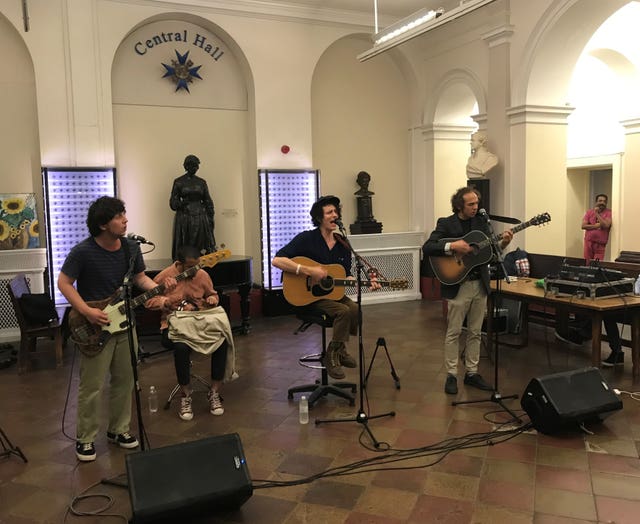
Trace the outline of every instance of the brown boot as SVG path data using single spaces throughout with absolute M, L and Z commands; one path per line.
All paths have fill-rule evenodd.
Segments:
M 341 367 L 340 362 L 340 356 L 336 347 L 333 342 L 330 343 L 322 360 L 322 363 L 326 370 L 329 376 L 335 379 L 342 379 L 346 377 Z
M 350 368 L 355 368 L 357 365 L 355 360 L 352 356 L 347 353 L 346 347 L 344 343 L 338 343 L 339 347 L 337 351 L 339 356 L 340 363 L 345 367 Z

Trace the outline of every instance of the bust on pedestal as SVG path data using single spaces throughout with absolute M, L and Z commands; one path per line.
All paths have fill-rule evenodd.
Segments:
M 372 208 L 372 202 L 371 195 L 375 194 L 368 189 L 371 177 L 367 172 L 362 171 L 358 173 L 356 181 L 361 188 L 354 193 L 357 197 L 357 217 L 356 222 L 350 225 L 350 230 L 351 234 L 360 234 L 381 233 L 382 229 L 382 223 L 376 221 L 373 215 Z
M 485 134 L 481 132 L 476 132 L 471 135 L 471 155 L 469 156 L 466 168 L 468 179 L 482 178 L 499 163 L 498 157 L 489 151 L 486 144 L 487 138 Z

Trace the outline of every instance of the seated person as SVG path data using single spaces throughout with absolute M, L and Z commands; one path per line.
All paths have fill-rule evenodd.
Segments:
M 273 266 L 285 272 L 309 278 L 313 286 L 328 276 L 326 265 L 341 264 L 348 278 L 352 278 L 351 273 L 352 255 L 342 236 L 338 234 L 336 220 L 341 218 L 341 207 L 339 198 L 332 195 L 322 197 L 313 204 L 310 211 L 311 218 L 315 229 L 301 232 L 278 251 L 272 261 Z M 342 366 L 354 369 L 357 365 L 356 361 L 347 351 L 346 345 L 351 335 L 358 334 L 358 305 L 347 296 L 343 296 L 340 300 L 321 299 L 314 302 L 311 308 L 324 314 L 333 320 L 333 334 L 322 363 L 330 377 L 337 379 L 346 378 Z M 309 266 L 297 263 L 292 259 L 303 256 L 323 265 Z M 376 290 L 382 288 L 373 276 L 370 290 Z
M 604 331 L 608 338 L 611 351 L 609 356 L 601 362 L 603 367 L 611 367 L 624 364 L 624 354 L 621 343 L 620 334 L 617 323 L 626 321 L 621 314 L 616 316 L 605 316 L 603 320 L 604 327 Z M 590 318 L 579 315 L 576 315 L 574 321 L 567 323 L 566 330 L 557 327 L 555 333 L 556 338 L 565 342 L 580 345 L 585 341 L 592 339 L 592 323 Z
M 204 353 L 211 353 L 211 389 L 208 395 L 211 415 L 222 415 L 224 410 L 220 393 L 224 380 L 231 377 L 233 365 L 233 341 L 227 316 L 222 308 L 216 308 L 219 304 L 219 298 L 208 273 L 202 269 L 198 269 L 193 275 L 178 281 L 177 286 L 163 295 L 149 299 L 145 305 L 148 309 L 161 311 L 162 347 L 173 350 L 175 369 L 182 396 L 179 415 L 182 420 L 191 420 L 193 416 L 190 380 L 190 370 L 191 364 L 190 355 L 192 348 Z M 174 329 L 184 316 L 173 312 L 210 310 L 214 307 L 218 313 L 214 318 L 205 320 L 210 323 L 190 341 L 189 334 L 176 333 Z M 198 264 L 200 254 L 198 249 L 192 246 L 183 246 L 177 250 L 177 261 L 163 270 L 153 279 L 157 282 L 161 282 L 170 276 L 175 277 Z M 213 338 L 198 335 L 209 335 L 212 331 Z

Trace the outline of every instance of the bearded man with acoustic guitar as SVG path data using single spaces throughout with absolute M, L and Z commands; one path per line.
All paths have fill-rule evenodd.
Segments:
M 286 245 L 278 251 L 272 261 L 272 265 L 288 273 L 310 278 L 311 284 L 316 284 L 328 277 L 328 270 L 322 265 L 338 264 L 342 266 L 346 275 L 351 279 L 351 253 L 348 247 L 340 241 L 336 220 L 341 218 L 340 198 L 330 195 L 321 197 L 311 208 L 310 213 L 315 229 L 302 232 L 297 235 Z M 339 300 L 321 299 L 314 302 L 312 307 L 333 320 L 333 328 L 332 339 L 327 348 L 323 363 L 329 376 L 335 379 L 343 379 L 345 375 L 342 366 L 356 368 L 356 360 L 348 353 L 346 348 L 350 335 L 356 335 L 358 328 L 358 307 L 350 298 L 343 296 Z M 295 257 L 306 257 L 318 265 L 305 265 L 292 260 Z M 376 282 L 371 282 L 371 289 L 379 289 L 380 285 Z
M 488 264 L 484 263 L 473 268 L 461 282 L 451 285 L 442 285 L 441 289 L 442 297 L 448 300 L 447 330 L 444 345 L 444 357 L 447 376 L 444 389 L 447 394 L 457 394 L 457 368 L 463 322 L 467 318 L 467 333 L 465 351 L 465 384 L 483 390 L 489 391 L 493 389 L 478 372 L 482 323 L 485 315 L 490 284 Z M 478 191 L 469 187 L 462 187 L 451 197 L 452 215 L 438 219 L 436 228 L 422 247 L 425 255 L 431 257 L 454 257 L 458 260 L 474 252 L 474 247 L 461 238 L 473 231 L 480 231 L 490 237 L 491 233 L 485 219 L 477 215 L 480 196 Z M 500 244 L 503 249 L 513 238 L 512 230 L 505 230 L 501 237 Z
M 147 291 L 159 286 L 144 273 L 145 267 L 139 245 L 134 241 L 124 237 L 127 227 L 126 209 L 123 202 L 117 198 L 104 196 L 94 201 L 89 208 L 86 222 L 91 236 L 74 246 L 67 256 L 59 274 L 58 287 L 76 313 L 83 316 L 91 326 L 99 331 L 110 324 L 110 317 L 93 301 L 103 301 L 113 295 L 122 285 L 129 268 L 129 260 L 134 259 L 132 280 L 138 288 Z M 131 449 L 139 445 L 137 438 L 129 432 L 131 413 L 131 394 L 134 383 L 128 335 L 125 325 L 124 330 L 112 334 L 92 357 L 81 353 L 78 400 L 76 455 L 79 461 L 95 461 L 96 455 L 94 442 L 99 429 L 99 417 L 100 395 L 106 374 L 110 373 L 109 418 L 107 432 L 108 441 L 124 448 Z M 176 279 L 168 279 L 163 285 L 169 290 L 176 286 Z

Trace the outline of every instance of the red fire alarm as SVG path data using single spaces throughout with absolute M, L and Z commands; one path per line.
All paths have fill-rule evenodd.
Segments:
M 287 145 L 282 145 L 281 148 L 281 152 L 284 154 L 288 154 L 290 151 L 290 147 Z

